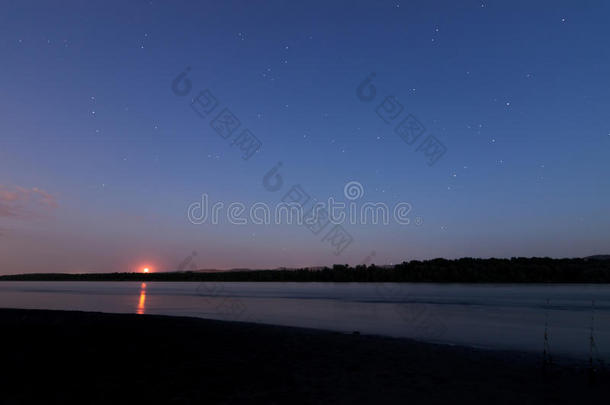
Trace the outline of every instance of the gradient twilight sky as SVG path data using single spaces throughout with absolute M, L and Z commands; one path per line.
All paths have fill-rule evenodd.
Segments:
M 605 1 L 326 1 L 322 2 L 238 1 L 173 2 L 157 1 L 0 2 L 0 112 L 0 272 L 95 272 L 175 269 L 194 251 L 196 268 L 311 266 L 370 261 L 380 264 L 427 258 L 538 256 L 569 257 L 610 253 L 610 159 L 610 3 Z M 412 204 L 411 218 L 421 218 L 420 225 L 345 225 L 354 240 L 338 257 L 323 238 L 298 225 L 190 224 L 186 208 L 206 193 L 212 201 L 277 204 L 292 185 L 299 184 L 312 196 L 345 201 L 342 190 L 348 181 L 359 181 L 365 189 L 363 201 Z M 391 94 L 404 106 L 404 114 L 412 113 L 448 150 L 434 166 L 428 166 L 424 155 L 403 141 L 374 111 Z M 260 140 L 263 148 L 248 160 L 209 126 L 216 113 L 227 106 Z M 219 108 L 203 120 L 190 107 L 190 99 L 206 88 L 219 100 Z M 273 193 L 263 188 L 262 177 L 280 161 L 284 188 Z M 173 94 L 172 81 L 189 65 L 193 92 L 183 97 Z M 377 97 L 367 104 L 356 97 L 356 88 L 373 71 Z

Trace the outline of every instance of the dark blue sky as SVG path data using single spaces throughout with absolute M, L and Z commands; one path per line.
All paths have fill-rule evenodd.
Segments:
M 0 272 L 137 270 L 145 264 L 158 270 L 175 268 L 194 250 L 197 268 L 268 267 L 360 263 L 368 260 L 380 264 L 437 257 L 584 256 L 610 250 L 609 182 L 610 115 L 609 71 L 610 4 L 602 1 L 501 1 L 237 2 L 63 2 L 60 6 L 26 1 L 2 5 L 0 16 L 0 110 Z M 411 203 L 411 225 L 345 224 L 354 241 L 337 256 L 323 236 L 298 225 L 191 224 L 186 209 L 206 192 L 211 201 L 276 204 L 295 183 L 322 201 L 331 196 L 344 201 L 344 185 L 352 180 L 361 183 L 366 194 L 360 202 Z M 249 160 L 209 125 L 222 108 L 228 108 L 263 145 Z M 410 113 L 427 129 L 421 140 L 432 134 L 447 151 L 432 167 L 416 144 L 408 145 L 394 132 L 395 124 Z M 207 88 L 220 104 L 205 120 L 190 108 L 191 99 Z M 375 111 L 388 95 L 405 107 L 398 121 L 386 124 Z M 262 177 L 280 161 L 284 188 L 273 193 L 263 188 Z M 365 103 L 356 96 L 357 86 L 373 71 L 376 98 Z M 171 82 L 188 66 L 192 89 L 186 97 L 174 94 Z

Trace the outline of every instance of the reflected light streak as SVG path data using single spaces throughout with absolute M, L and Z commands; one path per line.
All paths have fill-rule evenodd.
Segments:
M 137 310 L 137 314 L 144 314 L 145 310 L 146 292 L 146 283 L 141 283 L 141 288 Z

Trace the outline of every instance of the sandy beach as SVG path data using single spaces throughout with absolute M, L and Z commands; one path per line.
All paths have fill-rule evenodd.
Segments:
M 0 400 L 6 404 L 35 403 L 84 403 L 99 404 L 113 402 L 190 404 L 197 403 L 383 403 L 445 404 L 449 402 L 468 403 L 536 403 L 607 403 L 609 374 L 599 369 L 592 380 L 586 364 L 565 364 L 542 368 L 541 354 L 490 351 L 461 347 L 436 345 L 409 340 L 285 327 L 163 316 L 32 310 L 2 309 L 0 313 L 3 347 L 3 388 Z

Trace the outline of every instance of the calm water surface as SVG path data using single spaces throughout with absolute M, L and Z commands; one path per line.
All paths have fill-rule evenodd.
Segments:
M 610 285 L 534 285 L 452 284 L 294 283 L 208 282 L 204 283 L 126 282 L 0 282 L 0 307 L 9 308 L 54 309 L 190 316 L 205 318 L 254 322 L 316 328 L 350 332 L 357 330 L 361 333 L 413 338 L 441 343 L 458 344 L 497 349 L 512 349 L 543 352 L 545 324 L 548 330 L 551 353 L 583 359 L 589 359 L 591 328 L 593 324 L 594 357 L 610 361 Z

